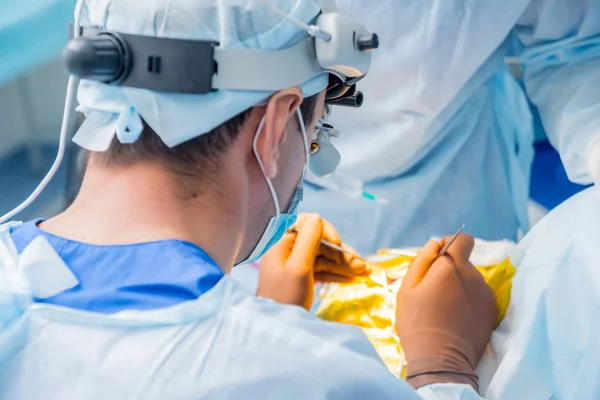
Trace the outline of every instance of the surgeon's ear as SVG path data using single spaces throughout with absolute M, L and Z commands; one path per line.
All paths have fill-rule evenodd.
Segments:
M 284 140 L 286 132 L 286 127 L 290 118 L 295 118 L 297 109 L 303 101 L 303 97 L 301 89 L 296 87 L 283 90 L 278 92 L 272 96 L 267 105 L 265 113 L 265 122 L 257 142 L 257 150 L 263 163 L 267 177 L 272 179 L 277 175 L 278 171 L 277 162 L 280 155 L 280 144 Z

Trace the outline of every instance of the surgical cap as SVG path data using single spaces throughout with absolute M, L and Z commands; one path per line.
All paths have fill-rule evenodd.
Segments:
M 295 21 L 310 23 L 317 17 L 321 9 L 320 0 L 81 0 L 84 4 L 80 26 L 91 26 L 122 33 L 169 38 L 218 41 L 222 48 L 235 48 L 275 50 L 291 47 L 309 36 Z M 203 95 L 162 93 L 138 88 L 112 86 L 90 81 L 82 80 L 78 91 L 79 111 L 85 114 L 86 119 L 73 139 L 75 143 L 88 150 L 100 152 L 107 150 L 115 135 L 121 143 L 134 143 L 143 131 L 142 118 L 167 146 L 173 147 L 209 132 L 235 116 L 252 107 L 265 102 L 275 92 L 263 91 L 220 90 Z M 315 95 L 327 86 L 328 75 L 323 73 L 300 85 L 305 97 Z M 266 5 L 265 1 L 269 2 L 290 17 L 285 19 Z

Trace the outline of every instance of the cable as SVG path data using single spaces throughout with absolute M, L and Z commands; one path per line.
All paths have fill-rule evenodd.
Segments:
M 70 117 L 71 111 L 73 107 L 77 89 L 77 79 L 70 75 L 68 83 L 61 130 L 59 140 L 59 145 L 57 155 L 51 167 L 46 175 L 30 196 L 14 209 L 0 217 L 0 224 L 5 223 L 29 206 L 40 194 L 46 187 L 56 173 L 60 166 L 65 152 L 66 142 L 68 134 Z M 80 37 L 79 25 L 83 9 L 83 0 L 78 0 L 75 9 L 74 38 Z
M 272 4 L 270 0 L 263 0 L 262 2 L 274 12 L 276 13 L 284 19 L 294 24 L 300 28 L 304 30 L 311 36 L 327 41 L 331 40 L 331 35 L 328 33 L 321 30 L 318 26 L 314 25 L 309 25 L 301 21 L 291 17 L 286 13 L 281 10 L 276 6 Z

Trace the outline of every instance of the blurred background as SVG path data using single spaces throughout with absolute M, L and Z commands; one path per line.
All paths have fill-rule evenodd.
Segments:
M 68 76 L 62 66 L 60 55 L 68 36 L 68 23 L 72 22 L 75 0 L 0 0 L 0 214 L 6 213 L 26 198 L 34 189 L 50 167 L 56 155 Z M 532 175 L 530 215 L 533 222 L 582 188 L 569 182 L 557 154 L 548 143 L 538 117 L 536 123 L 536 155 Z M 58 174 L 34 204 L 18 216 L 19 221 L 39 217 L 50 217 L 65 208 L 76 194 L 80 183 L 80 175 L 77 166 L 77 148 L 69 143 L 66 155 Z M 508 59 L 515 76 L 519 79 L 519 67 Z
M 68 36 L 68 23 L 72 22 L 75 0 L 0 0 L 0 214 L 6 213 L 26 198 L 44 176 L 55 158 L 63 111 L 68 76 L 62 66 L 60 55 Z M 71 158 L 76 152 L 74 146 L 69 146 L 66 159 L 56 177 L 32 206 L 19 215 L 18 219 L 25 220 L 40 216 L 51 216 L 64 208 L 78 183 L 71 173 L 77 171 Z

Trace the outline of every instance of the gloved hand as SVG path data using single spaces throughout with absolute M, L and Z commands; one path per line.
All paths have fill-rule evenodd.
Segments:
M 344 254 L 321 245 L 321 238 L 340 245 L 349 250 L 354 251 L 342 244 L 338 233 L 332 225 L 315 214 L 300 214 L 294 227 L 296 232 L 287 232 L 281 240 L 261 258 L 257 295 L 263 297 L 272 299 L 282 304 L 292 304 L 302 306 L 308 310 L 311 308 L 314 295 L 314 285 L 316 281 L 325 282 L 346 282 L 359 275 L 367 273 L 365 263 L 347 254 Z
M 443 244 L 431 240 L 415 259 L 409 269 L 398 294 L 398 301 L 396 327 L 407 361 L 407 382 L 415 388 L 435 383 L 460 383 L 469 384 L 478 390 L 478 379 L 475 370 L 483 354 L 495 326 L 498 312 L 491 289 L 486 284 L 482 276 L 468 260 L 474 246 L 474 240 L 469 236 L 461 234 L 448 250 L 447 254 L 435 260 Z

